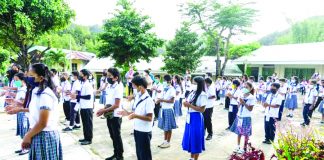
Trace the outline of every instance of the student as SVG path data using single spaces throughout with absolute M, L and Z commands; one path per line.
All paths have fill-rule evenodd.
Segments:
M 238 139 L 237 140 L 238 146 L 234 152 L 242 154 L 246 151 L 249 138 L 252 134 L 252 123 L 251 114 L 254 106 L 256 102 L 256 99 L 254 95 L 254 90 L 253 85 L 249 82 L 244 83 L 242 93 L 242 94 L 238 99 L 239 103 L 239 107 L 236 119 L 230 129 L 232 132 L 237 134 L 238 135 Z M 243 151 L 240 147 L 241 137 L 243 136 L 245 137 L 245 141 L 243 149 Z
M 207 87 L 207 99 L 208 97 L 206 108 L 204 113 L 203 111 L 204 121 L 204 126 L 205 131 L 207 128 L 208 135 L 206 139 L 207 140 L 211 140 L 213 135 L 212 119 L 213 109 L 215 103 L 216 95 L 215 90 L 216 90 L 212 82 L 212 79 L 210 78 L 206 78 L 205 81 L 205 83 Z
M 155 78 L 156 81 L 155 82 L 152 89 L 153 90 L 153 94 L 152 99 L 153 99 L 155 103 L 154 114 L 154 120 L 155 122 L 158 118 L 158 115 L 161 107 L 160 103 L 156 103 L 157 101 L 157 99 L 159 99 L 163 98 L 163 86 L 160 82 L 161 77 L 160 75 L 156 75 Z
M 79 101 L 76 100 L 78 99 L 71 99 L 70 101 L 70 122 L 69 126 L 62 130 L 66 132 L 67 132 L 71 131 L 75 129 L 79 129 L 81 128 L 80 121 L 80 115 L 79 111 L 80 109 L 80 105 Z M 81 83 L 79 79 L 79 73 L 78 71 L 74 71 L 72 72 L 71 81 L 72 81 L 71 86 L 70 92 L 67 92 L 67 93 L 70 97 L 71 98 L 71 94 L 74 94 L 79 95 L 81 90 Z
M 232 91 L 232 79 L 227 79 L 225 89 L 226 87 L 225 94 L 226 95 Z M 230 98 L 227 96 L 225 96 L 225 108 L 223 109 L 228 110 L 230 106 Z
M 62 97 L 63 99 L 63 109 L 65 117 L 65 124 L 67 127 L 70 123 L 70 96 L 67 94 L 69 93 L 71 89 L 71 85 L 68 79 L 68 77 L 69 77 L 67 73 L 63 73 L 60 78 L 61 84 L 60 83 Z
M 154 102 L 153 100 L 148 93 L 146 89 L 147 85 L 146 79 L 144 77 L 136 76 L 131 81 L 133 86 L 139 93 L 139 98 L 136 99 L 134 104 L 132 106 L 132 112 L 129 112 L 125 110 L 124 111 L 120 111 L 119 114 L 124 116 L 128 116 L 129 120 L 133 120 L 134 118 L 134 136 L 136 147 L 136 151 L 137 159 L 140 160 L 152 160 L 151 147 L 152 130 L 153 122 L 153 118 Z
M 94 90 L 91 83 L 90 83 L 88 79 L 91 75 L 90 71 L 86 70 L 87 69 L 83 69 L 80 71 L 81 85 L 80 94 L 77 95 L 72 93 L 71 95 L 71 99 L 77 99 L 78 102 L 79 100 L 81 118 L 83 126 L 83 131 L 84 139 L 79 140 L 80 144 L 83 145 L 89 145 L 92 143 L 93 133 L 93 92 Z
M 241 92 L 239 88 L 240 84 L 241 83 L 237 80 L 234 80 L 233 82 L 232 89 L 233 87 L 232 92 L 228 93 L 227 96 L 228 97 L 230 98 L 230 106 L 228 112 L 228 122 L 229 126 L 225 129 L 228 130 L 229 130 L 231 126 L 232 126 L 237 114 L 238 110 L 238 97 L 240 96 Z
M 279 110 L 280 106 L 282 103 L 282 99 L 279 94 L 278 91 L 280 87 L 280 84 L 278 83 L 272 83 L 271 86 L 271 94 L 267 96 L 266 102 L 262 105 L 266 108 L 265 113 L 265 126 L 264 124 L 265 132 L 265 140 L 262 142 L 266 144 L 271 144 L 273 141 L 274 143 L 276 129 L 275 122 L 278 120 L 276 120 L 279 116 Z
M 174 105 L 174 109 L 175 117 L 177 118 L 182 116 L 182 103 L 181 105 L 180 100 L 183 90 L 183 89 L 181 85 L 180 77 L 179 75 L 175 75 L 173 78 L 173 85 L 176 91 L 175 101 Z
M 258 86 L 257 91 L 257 99 L 259 104 L 262 104 L 264 101 L 264 95 L 266 92 L 266 85 L 265 85 L 263 77 L 260 77 Z
M 311 119 L 312 117 L 314 109 L 315 111 L 316 109 L 320 104 L 322 100 L 323 100 L 321 96 L 317 96 L 317 99 L 313 109 L 309 111 L 308 117 L 309 116 Z M 317 92 L 320 92 L 320 90 L 322 87 L 322 83 L 318 76 L 319 76 L 321 75 L 317 75 L 317 82 L 318 82 L 316 86 L 315 87 Z
M 305 96 L 303 102 L 303 106 L 304 106 L 303 110 L 303 114 L 304 122 L 300 124 L 303 126 L 309 125 L 310 124 L 310 120 L 309 113 L 314 107 L 318 93 L 315 88 L 316 82 L 316 80 L 310 80 L 310 84 L 307 87 Z
M 295 76 L 293 76 L 291 80 L 291 82 L 288 89 L 288 94 L 287 99 L 285 104 L 287 109 L 289 110 L 289 112 L 287 116 L 287 117 L 292 118 L 293 118 L 293 112 L 298 106 L 297 92 L 298 84 L 298 78 Z
M 146 77 L 146 79 L 148 83 L 147 90 L 150 96 L 152 97 L 152 89 L 153 81 L 151 76 L 150 75 L 150 71 L 148 70 L 144 70 L 144 74 L 143 72 L 145 79 Z
M 199 156 L 200 153 L 205 150 L 204 129 L 204 121 L 202 113 L 205 111 L 205 108 L 208 102 L 207 101 L 208 99 L 205 90 L 205 81 L 203 77 L 197 76 L 199 77 L 195 77 L 193 83 L 198 87 L 193 89 L 193 90 L 189 95 L 186 101 L 183 106 L 187 107 L 188 111 L 183 139 L 182 142 L 182 147 L 183 149 L 191 154 L 191 156 L 190 160 L 197 160 Z
M 281 120 L 284 108 L 285 100 L 286 100 L 286 96 L 288 88 L 286 83 L 286 79 L 279 79 L 280 88 L 279 88 L 278 92 L 280 99 L 281 97 L 282 102 L 279 109 L 279 114 L 278 121 L 282 121 Z
M 162 99 L 158 99 L 156 103 L 160 103 L 161 105 L 161 109 L 159 115 L 158 123 L 158 127 L 164 131 L 164 142 L 160 145 L 157 147 L 164 148 L 168 148 L 170 147 L 170 143 L 172 132 L 172 130 L 177 128 L 177 126 L 175 118 L 175 114 L 173 108 L 175 100 L 176 92 L 175 88 L 171 85 L 172 77 L 168 74 L 164 76 L 164 80 L 163 84 L 164 88 L 163 97 Z
M 100 79 L 100 86 L 99 90 L 101 94 L 100 93 L 100 97 L 99 104 L 104 104 L 105 106 L 106 102 L 106 81 L 107 73 L 107 69 L 104 69 L 103 71 L 103 75 Z
M 323 98 L 322 99 L 319 105 L 318 111 L 322 114 L 322 117 L 321 124 L 324 124 L 324 98 L 323 100 L 324 94 L 324 79 L 322 79 L 321 82 L 321 86 L 319 92 L 320 90 L 318 98 L 319 97 Z
M 191 76 L 190 75 L 186 75 L 185 78 L 185 83 L 184 81 L 185 85 L 185 89 L 184 87 L 185 93 L 185 98 L 187 98 L 189 94 L 190 93 L 192 88 L 191 87 Z
M 23 140 L 22 144 L 22 148 L 25 149 L 30 148 L 29 155 L 29 160 L 41 159 L 52 160 L 63 160 L 62 148 L 57 124 L 59 116 L 57 105 L 58 107 L 58 101 L 57 97 L 53 91 L 54 85 L 52 81 L 50 76 L 50 72 L 47 66 L 41 63 L 37 63 L 32 65 L 30 72 L 30 76 L 34 78 L 33 80 L 36 85 L 32 92 L 29 110 L 29 114 L 30 130 L 26 134 Z
M 134 74 L 133 66 L 130 66 L 129 71 L 125 74 L 125 78 L 127 79 L 128 92 L 128 96 L 131 96 L 129 95 L 133 94 L 132 82 L 131 84 L 131 82 L 134 76 L 133 74 Z
M 215 82 L 216 94 L 216 100 L 219 101 L 220 99 L 220 94 L 219 96 L 221 85 L 220 83 L 221 79 L 219 76 Z
M 120 72 L 115 68 L 109 68 L 108 70 L 107 77 L 107 81 L 109 84 L 107 91 L 106 103 L 107 103 L 105 108 L 98 110 L 97 115 L 98 117 L 104 114 L 107 120 L 107 126 L 109 131 L 110 137 L 113 143 L 114 150 L 114 154 L 110 157 L 106 158 L 106 160 L 123 160 L 123 152 L 124 152 L 122 139 L 121 136 L 121 132 L 122 116 L 117 112 L 122 111 L 122 104 L 124 87 L 121 81 L 121 79 Z M 137 95 L 140 94 L 138 90 L 137 91 Z

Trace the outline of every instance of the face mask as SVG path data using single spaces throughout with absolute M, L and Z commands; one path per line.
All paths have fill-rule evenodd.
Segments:
M 243 88 L 242 91 L 244 94 L 250 93 L 250 90 L 246 89 L 248 88 Z
M 277 90 L 275 89 L 270 89 L 270 90 L 272 94 L 276 94 Z
M 197 89 L 197 85 L 193 85 L 192 88 L 193 91 L 196 91 Z
M 39 82 L 35 82 L 35 78 L 33 77 L 28 77 L 27 76 L 26 81 L 30 86 L 35 87 L 39 86 Z
M 20 88 L 22 86 L 22 82 L 19 80 L 17 81 L 14 82 L 14 83 L 17 88 Z
M 114 84 L 114 80 L 113 82 L 112 78 L 107 78 L 108 83 L 110 84 Z
M 236 89 L 236 86 L 234 85 L 232 85 L 232 89 Z

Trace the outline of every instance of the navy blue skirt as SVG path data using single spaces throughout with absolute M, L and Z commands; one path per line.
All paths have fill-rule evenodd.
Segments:
M 176 129 L 177 127 L 176 121 L 175 119 L 175 115 L 173 109 L 162 109 L 161 107 L 158 120 L 158 127 L 164 131 L 171 131 L 172 129 Z
M 32 140 L 30 149 L 29 154 L 29 160 L 62 160 L 63 158 L 62 146 L 61 143 L 59 133 L 56 131 L 42 131 L 33 137 Z
M 205 150 L 204 127 L 204 121 L 202 113 L 198 112 L 194 112 L 190 113 L 190 124 L 186 123 L 182 142 L 182 146 L 183 150 L 187 151 L 192 154 L 197 154 L 201 153 Z
M 296 109 L 298 107 L 297 96 L 298 95 L 291 95 L 290 97 L 289 95 L 285 102 L 285 107 L 289 109 Z
M 178 117 L 182 116 L 182 112 L 180 100 L 176 100 L 174 104 L 174 108 L 175 116 Z
M 323 99 L 319 105 L 318 111 L 323 114 L 324 114 L 324 107 L 323 109 L 324 105 L 323 107 L 324 103 L 324 101 Z
M 21 136 L 22 135 L 23 121 L 24 113 L 23 112 L 19 112 L 18 114 L 17 112 L 17 119 L 16 132 L 16 136 Z

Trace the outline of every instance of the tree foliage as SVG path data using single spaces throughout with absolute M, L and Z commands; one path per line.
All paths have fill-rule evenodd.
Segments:
M 202 44 L 203 43 L 199 41 L 198 36 L 196 33 L 190 31 L 190 29 L 188 25 L 184 24 L 180 29 L 176 31 L 176 34 L 174 39 L 170 41 L 169 42 L 166 46 L 166 53 L 164 56 L 164 61 L 165 65 L 162 69 L 172 74 L 184 74 L 186 70 L 195 71 L 199 64 L 200 60 L 204 53 L 200 52 L 200 48 Z
M 3 74 L 7 69 L 10 63 L 9 61 L 10 59 L 10 52 L 0 47 L 0 74 Z
M 16 63 L 20 64 L 26 69 L 30 63 L 38 62 L 42 56 L 43 52 L 41 55 L 37 54 L 28 53 L 29 48 L 31 48 L 39 37 L 46 33 L 59 30 L 67 26 L 70 22 L 70 19 L 74 17 L 74 13 L 69 7 L 63 0 L 48 0 L 44 1 L 38 0 L 2 0 L 0 3 L 0 45 L 13 52 L 13 53 L 17 53 Z
M 44 54 L 43 60 L 45 64 L 47 64 L 50 68 L 54 68 L 58 70 L 63 70 L 68 68 L 70 63 L 69 62 L 67 58 L 66 59 L 66 54 L 60 50 L 56 51 L 50 50 Z
M 121 9 L 116 10 L 116 12 L 112 18 L 106 20 L 104 27 L 104 32 L 100 35 L 101 45 L 99 48 L 99 57 L 106 57 L 110 56 L 116 61 L 116 65 L 119 66 L 129 65 L 129 63 L 133 63 L 137 62 L 141 59 L 148 61 L 150 57 L 156 56 L 155 52 L 157 48 L 163 45 L 163 41 L 157 37 L 157 35 L 149 31 L 153 28 L 153 24 L 149 22 L 149 17 L 140 15 L 132 6 L 132 4 L 126 0 L 120 0 L 117 4 Z
M 252 43 L 240 45 L 235 45 L 230 47 L 229 52 L 229 58 L 231 59 L 235 59 L 240 57 L 245 56 L 251 53 L 252 51 L 256 50 L 261 47 L 260 43 L 256 42 L 254 42 Z

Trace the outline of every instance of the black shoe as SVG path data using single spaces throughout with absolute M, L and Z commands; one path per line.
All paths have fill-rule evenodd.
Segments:
M 272 143 L 268 140 L 263 141 L 262 143 L 266 144 L 270 144 Z
M 212 135 L 209 134 L 206 139 L 207 140 L 211 140 L 212 139 Z
M 224 130 L 230 130 L 230 127 L 228 127 Z
M 85 141 L 80 143 L 82 145 L 89 145 L 93 143 L 90 141 Z
M 29 153 L 29 151 L 27 150 L 25 150 L 19 153 L 20 157 L 21 156 Z
M 22 150 L 18 150 L 14 152 L 17 153 L 17 154 L 22 152 Z
M 74 126 L 73 129 L 80 129 L 82 127 L 80 126 Z
M 79 142 L 85 142 L 87 140 L 83 139 L 80 139 Z
M 304 123 L 299 124 L 304 127 L 307 125 Z
M 67 127 L 61 131 L 68 132 L 72 131 L 74 130 L 68 127 Z
M 115 160 L 116 159 L 115 155 L 112 156 L 105 159 L 106 160 Z

